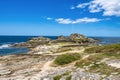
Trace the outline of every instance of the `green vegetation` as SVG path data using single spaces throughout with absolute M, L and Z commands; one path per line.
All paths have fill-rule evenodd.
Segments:
M 66 54 L 64 54 L 59 56 L 55 59 L 54 63 L 58 65 L 62 65 L 70 63 L 76 60 L 80 59 L 80 57 L 81 57 L 79 53 L 69 53 L 71 54 L 68 53 Z
M 68 47 L 61 47 L 63 48 L 59 48 L 56 52 L 57 53 L 69 51 L 73 50 L 72 49 Z
M 66 76 L 68 77 L 65 79 L 67 80 L 71 80 L 71 76 L 68 76 L 66 75 L 69 75 L 70 71 L 69 73 L 68 71 L 60 75 L 55 76 L 54 79 L 55 80 L 60 80 L 62 76 Z
M 89 73 L 90 72 L 94 72 L 102 74 L 109 75 L 112 73 L 117 72 L 119 73 L 120 71 L 120 69 L 117 69 L 113 67 L 111 67 L 104 63 L 93 62 L 93 63 L 89 61 L 84 62 L 86 61 L 79 61 L 81 62 L 77 62 L 76 65 L 78 67 L 84 68 L 86 65 L 88 68 Z M 90 65 L 91 65 L 91 66 L 90 67 Z
M 104 54 L 95 54 L 97 55 L 92 55 L 85 59 L 79 60 L 80 61 L 76 62 L 76 66 L 83 68 L 85 66 L 89 66 L 90 64 L 98 62 L 105 58 L 106 57 L 102 55 Z
M 66 77 L 66 80 L 71 80 L 71 77 L 73 76 L 70 75 Z
M 101 74 L 105 74 L 109 76 L 110 75 L 112 74 L 110 73 L 114 73 L 118 72 L 119 74 L 120 70 L 120 69 L 117 69 L 113 67 L 111 67 L 104 63 L 97 64 L 95 63 L 94 65 L 90 67 L 89 71 L 94 72 L 100 73 Z
M 55 80 L 61 80 L 59 79 L 63 76 L 62 75 L 58 75 L 53 78 Z
M 101 53 L 97 54 L 91 55 L 89 57 L 78 61 L 79 62 L 76 62 L 75 66 L 82 68 L 85 68 L 85 70 L 87 66 L 88 69 L 87 70 L 91 72 L 95 72 L 103 74 L 110 75 L 111 73 L 118 72 L 119 74 L 120 70 L 120 69 L 117 69 L 113 67 L 108 66 L 106 63 L 102 62 L 102 60 L 109 59 L 114 59 L 112 58 L 118 59 L 116 58 L 120 59 L 120 54 L 114 53 L 115 54 L 111 53 Z
M 111 45 L 97 46 L 89 48 L 84 51 L 87 53 L 115 53 L 119 52 L 120 54 L 120 44 L 111 44 Z
M 87 66 L 93 63 L 99 62 L 104 59 L 106 58 L 107 59 L 119 59 L 120 58 L 120 54 L 118 53 L 100 53 L 98 54 L 90 55 L 88 58 L 80 60 L 76 63 L 76 66 L 80 67 Z
M 75 66 L 83 68 L 86 68 L 87 66 L 87 70 L 91 72 L 95 72 L 107 75 L 110 75 L 112 73 L 116 73 L 116 71 L 119 75 L 120 73 L 120 69 L 117 69 L 113 67 L 108 66 L 104 61 L 105 59 L 109 60 L 114 59 L 120 59 L 120 44 L 110 44 L 112 45 L 108 45 L 98 46 L 92 47 L 85 50 L 86 53 L 96 53 L 98 54 L 93 54 L 91 55 L 87 58 L 80 60 L 77 62 L 76 62 Z
M 81 60 L 77 62 L 76 62 L 75 66 L 83 68 L 85 66 L 89 66 L 91 63 L 92 62 L 87 59 L 83 60 Z
M 70 72 L 68 71 L 62 74 L 64 76 L 69 75 Z

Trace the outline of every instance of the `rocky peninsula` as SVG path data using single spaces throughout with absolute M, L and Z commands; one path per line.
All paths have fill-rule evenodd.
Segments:
M 13 47 L 22 47 L 31 49 L 31 51 L 25 54 L 10 55 L 4 56 L 0 56 L 0 80 L 120 80 L 120 44 L 116 44 L 99 46 L 98 43 L 99 41 L 85 36 L 80 34 L 72 34 L 69 36 L 59 36 L 57 39 L 53 40 L 43 37 L 39 37 L 33 38 L 26 42 L 15 44 L 14 43 Z

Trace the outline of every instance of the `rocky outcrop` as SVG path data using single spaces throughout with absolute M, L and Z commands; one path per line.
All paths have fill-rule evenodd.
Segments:
M 49 38 L 39 37 L 35 37 L 37 38 L 33 38 L 29 39 L 29 41 L 15 44 L 13 44 L 13 47 L 20 47 L 29 48 L 33 48 L 39 45 L 48 44 L 51 40 Z
M 29 54 L 21 54 L 19 55 L 12 55 L 4 56 L 0 57 L 0 80 L 30 80 L 31 79 L 26 79 L 29 77 L 29 78 L 34 75 L 39 73 L 40 71 L 41 73 L 41 69 L 46 62 L 51 60 L 54 59 L 54 56 L 48 56 L 33 54 L 35 55 Z M 31 80 L 34 80 L 32 78 Z
M 66 42 L 70 42 L 79 44 L 86 45 L 93 44 L 98 42 L 99 41 L 91 38 L 89 38 L 83 35 L 75 33 L 76 34 L 72 34 L 69 36 L 59 36 L 57 39 L 53 40 L 52 40 L 48 38 L 42 37 L 38 37 L 29 39 L 29 41 L 16 44 L 12 45 L 15 47 L 22 47 L 29 48 L 33 48 L 39 45 L 53 44 L 51 43 L 55 44 L 53 43 Z
M 45 55 L 39 55 L 33 54 L 35 55 L 26 54 L 23 54 L 19 55 L 12 55 L 8 56 L 0 57 L 1 61 L 0 59 L 0 80 L 115 80 L 120 80 L 120 76 L 119 75 L 113 76 L 114 75 L 106 76 L 97 73 L 93 73 L 80 68 L 77 68 L 71 65 L 69 66 L 62 66 L 64 67 L 58 66 L 56 67 L 50 66 L 49 62 L 53 61 L 54 58 L 55 60 L 55 56 Z M 58 75 L 60 79 L 55 79 L 55 77 L 57 77 Z M 67 78 L 67 77 L 71 77 L 68 79 Z
M 59 36 L 55 41 L 54 39 L 53 43 L 56 42 L 71 42 L 81 44 L 85 44 L 85 45 L 89 44 L 98 43 L 100 41 L 90 38 L 89 38 L 81 34 L 80 34 L 74 33 L 76 34 L 71 34 L 71 35 L 66 37 L 62 35 L 63 36 Z
M 22 47 L 26 48 L 33 48 L 34 46 L 33 45 L 26 42 L 20 42 L 22 43 L 18 43 L 11 45 L 14 47 L 24 48 Z
M 62 35 L 61 36 L 57 36 L 59 37 L 55 40 L 58 41 L 68 41 L 68 38 Z
M 118 59 L 119 60 L 115 59 L 117 60 L 111 60 L 106 62 L 107 65 L 108 63 L 108 65 L 116 68 L 120 68 L 120 60 Z
M 27 47 L 29 46 L 29 47 L 32 47 L 34 45 L 38 47 L 32 48 L 32 51 L 30 53 L 27 53 L 27 54 L 7 55 L 7 56 L 0 56 L 0 80 L 120 80 L 120 74 L 119 74 L 118 68 L 120 68 L 118 66 L 116 67 L 116 64 L 119 64 L 120 60 L 110 60 L 109 62 L 107 57 L 107 59 L 105 58 L 105 59 L 99 60 L 99 58 L 101 59 L 100 57 L 98 57 L 97 58 L 95 56 L 99 56 L 98 53 L 94 53 L 92 54 L 84 53 L 84 51 L 87 47 L 86 46 L 85 47 L 78 44 L 82 44 L 81 42 L 77 42 L 75 40 L 78 40 L 79 41 L 79 39 L 82 39 L 83 40 L 83 44 L 85 44 L 84 39 L 86 39 L 89 40 L 89 42 L 88 43 L 90 43 L 90 41 L 94 41 L 94 39 L 92 39 L 90 40 L 91 39 L 83 36 L 79 34 L 72 34 L 71 36 L 68 37 L 61 36 L 57 39 L 56 40 L 63 41 L 63 43 L 62 42 L 54 43 L 54 42 L 52 42 L 54 40 L 46 39 L 47 38 L 39 37 L 39 38 L 33 38 L 33 39 L 31 39 L 28 42 L 25 43 L 21 43 L 21 45 L 19 44 L 18 45 L 26 46 Z M 70 64 L 66 64 L 61 66 L 54 63 L 54 61 L 58 55 L 68 54 L 72 53 L 74 55 L 74 53 L 79 53 L 81 56 L 80 60 L 83 60 L 84 59 L 85 61 L 88 62 L 88 60 L 90 61 L 90 60 L 93 60 L 91 64 L 87 66 L 87 65 L 84 65 L 83 68 L 82 67 L 76 66 L 76 62 L 78 62 L 78 60 L 70 63 Z M 116 72 L 115 71 L 110 71 L 110 74 L 109 75 L 106 75 L 106 74 L 100 73 L 99 69 L 104 71 L 105 69 L 110 69 L 108 68 L 110 66 L 110 67 L 114 67 L 114 69 L 116 70 Z M 105 63 L 108 64 L 108 67 L 107 68 L 105 68 L 106 66 L 103 65 L 101 68 L 98 69 L 96 66 L 98 66 L 98 64 L 100 64 L 100 61 L 102 64 L 103 62 Z M 34 42 L 42 42 L 43 40 L 45 40 L 45 42 L 43 42 L 44 44 L 41 43 L 40 44 L 37 44 L 35 45 L 35 43 Z M 91 68 L 91 69 L 93 69 L 93 71 L 90 71 L 90 67 L 92 67 L 93 66 L 93 68 Z M 92 58 L 89 58 L 89 57 L 93 56 Z M 98 59 L 99 62 L 97 62 L 97 59 Z M 66 58 L 62 58 L 67 60 Z M 97 68 L 94 70 L 93 68 Z M 95 59 L 95 62 L 94 62 L 94 59 Z M 82 63 L 79 63 L 79 64 L 82 64 Z M 93 65 L 96 65 L 96 66 L 93 66 Z M 90 47 L 89 45 L 88 47 Z M 95 56 L 93 56 L 94 54 Z M 57 79 L 55 79 L 56 77 Z M 31 41 L 31 44 L 30 44 Z M 86 64 L 85 62 L 84 62 Z M 92 64 L 92 66 L 91 65 Z
M 37 38 L 33 38 L 29 39 L 29 42 L 38 42 L 42 44 L 45 44 L 50 42 L 50 39 L 49 38 L 41 37 L 35 37 Z
M 80 34 L 74 33 L 76 34 L 72 34 L 69 36 L 69 40 L 75 42 L 75 43 L 86 44 L 99 42 L 97 40 L 90 38 L 87 37 L 81 34 Z

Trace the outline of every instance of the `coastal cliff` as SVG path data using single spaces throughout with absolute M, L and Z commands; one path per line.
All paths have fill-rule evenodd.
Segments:
M 101 46 L 97 46 L 98 40 L 97 40 L 90 38 L 87 37 L 80 34 L 70 34 L 72 35 L 66 37 L 64 36 L 59 36 L 57 39 L 53 40 L 52 40 L 48 38 L 41 37 L 33 38 L 26 42 L 12 45 L 15 47 L 24 47 L 29 48 L 32 50 L 31 51 L 25 54 L 12 55 L 2 56 L 0 58 L 0 80 L 120 80 L 120 44 L 106 45 Z

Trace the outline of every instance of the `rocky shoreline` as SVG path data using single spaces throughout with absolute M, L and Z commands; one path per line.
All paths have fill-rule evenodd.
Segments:
M 90 38 L 88 38 L 80 34 L 72 34 L 68 37 L 60 36 L 55 40 L 52 40 L 48 38 L 41 37 L 33 38 L 26 42 L 12 45 L 15 47 L 21 47 L 30 48 L 31 50 L 31 51 L 25 54 L 12 55 L 2 56 L 0 58 L 0 80 L 120 80 L 120 68 L 117 66 L 111 63 L 113 63 L 117 61 L 118 65 L 120 61 L 120 57 L 118 56 L 108 58 L 110 57 L 106 56 L 103 58 L 99 58 L 99 56 L 98 53 L 95 53 L 89 54 L 86 52 L 85 51 L 86 49 L 97 45 L 98 41 Z M 68 54 L 73 54 L 73 55 L 76 53 L 80 54 L 81 58 L 68 64 L 62 65 L 56 65 L 54 62 L 57 57 L 61 55 Z M 107 67 L 113 67 L 109 69 L 116 69 L 113 71 L 109 71 L 109 75 L 107 74 L 102 74 L 99 72 L 95 72 L 95 70 L 91 71 L 90 69 L 89 71 L 90 66 L 98 64 L 102 64 L 100 63 L 104 63 L 109 66 Z M 87 59 L 91 60 L 93 59 L 88 59 L 92 56 L 94 56 L 91 58 L 95 58 L 97 56 L 96 60 L 95 60 L 96 63 L 92 62 L 93 63 L 87 66 L 83 66 L 83 68 L 76 66 L 76 63 L 80 63 L 79 60 L 87 60 Z M 99 59 L 98 62 L 96 62 L 97 59 Z M 118 54 L 120 53 L 118 52 L 117 52 Z M 66 60 L 68 59 L 66 58 L 65 58 Z M 96 69 L 96 67 L 93 68 Z M 88 65 L 88 60 L 87 62 Z M 107 66 L 103 67 L 104 68 Z
M 98 44 L 99 41 L 91 38 L 89 38 L 83 35 L 75 33 L 76 34 L 72 34 L 69 36 L 68 37 L 64 36 L 60 35 L 62 36 L 58 36 L 58 38 L 54 40 L 49 39 L 51 38 L 39 37 L 29 39 L 29 41 L 15 44 L 13 44 L 13 47 L 17 47 L 30 48 L 34 48 L 39 45 L 49 45 L 63 42 L 65 42 L 69 43 L 67 42 L 71 43 L 75 43 L 81 45 L 91 45 L 89 44 L 93 45 Z

